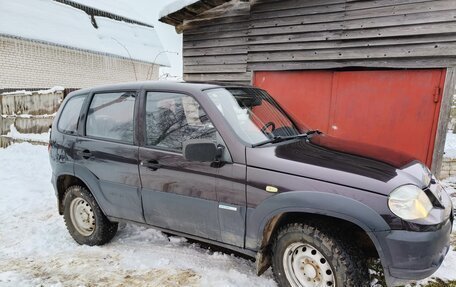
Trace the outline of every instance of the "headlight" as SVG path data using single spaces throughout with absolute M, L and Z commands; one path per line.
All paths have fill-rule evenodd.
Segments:
M 389 196 L 388 204 L 391 211 L 396 215 L 401 218 L 405 220 L 414 220 L 423 218 L 427 217 L 433 206 L 430 200 L 423 190 L 418 187 L 414 185 L 405 185 L 398 188 L 392 192 Z

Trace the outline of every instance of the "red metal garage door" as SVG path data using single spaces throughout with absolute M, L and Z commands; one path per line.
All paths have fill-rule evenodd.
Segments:
M 445 74 L 440 68 L 431 70 L 392 70 L 370 71 L 308 71 L 286 72 L 255 72 L 253 84 L 266 90 L 291 114 L 304 125 L 320 130 L 333 136 L 355 141 L 377 145 L 405 152 L 430 165 L 432 161 L 432 156 Z

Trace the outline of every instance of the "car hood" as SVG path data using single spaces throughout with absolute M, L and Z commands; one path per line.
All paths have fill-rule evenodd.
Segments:
M 413 184 L 422 187 L 422 168 L 409 168 L 413 166 L 421 166 L 420 162 L 405 154 L 383 148 L 336 139 L 325 135 L 317 135 L 308 141 L 304 139 L 289 141 L 278 144 L 247 149 L 246 153 L 248 166 L 272 170 L 282 173 L 290 174 L 356 188 L 380 194 L 386 195 L 399 186 L 406 184 Z

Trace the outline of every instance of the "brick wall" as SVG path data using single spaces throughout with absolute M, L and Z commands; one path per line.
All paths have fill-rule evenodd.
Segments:
M 440 174 L 440 179 L 445 179 L 449 177 L 453 177 L 456 176 L 456 159 L 450 158 L 444 158 L 442 164 L 442 166 Z
M 135 74 L 136 69 L 137 80 L 158 79 L 159 69 L 158 65 L 153 65 L 153 77 L 147 76 L 152 64 L 114 56 L 40 43 L 32 41 L 0 36 L 0 89 L 8 88 L 47 87 L 60 86 L 72 88 L 81 88 L 104 84 L 132 81 L 136 81 Z M 152 59 L 156 55 L 151 55 Z

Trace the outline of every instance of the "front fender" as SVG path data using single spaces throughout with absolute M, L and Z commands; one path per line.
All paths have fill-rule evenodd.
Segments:
M 380 245 L 373 232 L 386 231 L 391 229 L 386 222 L 375 210 L 364 204 L 351 198 L 340 195 L 322 192 L 310 191 L 292 191 L 278 194 L 265 200 L 254 209 L 250 209 L 248 212 L 246 236 L 246 248 L 257 251 L 260 249 L 265 226 L 272 218 L 280 214 L 290 212 L 298 212 L 323 215 L 345 220 L 357 225 L 361 228 L 368 234 L 375 245 L 379 253 L 383 253 Z

